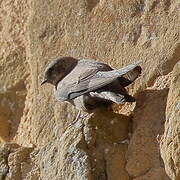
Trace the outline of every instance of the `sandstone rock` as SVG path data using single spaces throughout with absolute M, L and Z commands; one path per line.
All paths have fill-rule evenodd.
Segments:
M 8 164 L 8 160 L 9 150 L 6 148 L 0 148 L 0 179 L 3 180 L 6 176 L 8 172 L 9 169 Z
M 159 168 L 158 167 L 150 169 L 147 173 L 146 171 L 146 174 L 141 176 L 137 178 L 132 179 L 134 180 L 147 180 L 151 179 L 156 180 L 167 180 L 169 179 L 166 174 L 164 168 L 159 167 L 161 168 Z
M 1 8 L 0 9 L 0 20 L 1 18 L 0 27 L 0 44 L 1 42 L 0 51 L 0 80 L 1 78 L 0 85 L 0 137 L 1 135 L 0 141 L 7 141 L 12 140 L 15 135 L 17 131 L 20 120 L 23 114 L 24 104 L 26 94 L 26 87 L 27 83 L 26 79 L 30 72 L 28 66 L 26 59 L 25 42 L 26 44 L 25 37 L 25 24 L 27 17 L 28 12 L 26 2 L 25 0 L 21 1 L 17 0 L 13 1 L 14 0 L 8 0 L 6 1 L 1 1 L 0 4 Z
M 128 180 L 130 178 L 124 168 L 125 166 L 125 154 L 127 149 L 127 145 L 120 142 L 127 138 L 127 134 L 129 125 L 129 118 L 125 116 L 103 111 L 96 114 L 89 118 L 89 117 L 84 121 L 81 119 L 69 126 L 63 134 L 56 140 L 49 143 L 43 148 L 39 151 L 40 177 L 43 179 L 71 179 L 75 180 L 96 179 L 103 180 L 108 179 L 117 180 L 123 178 Z M 120 170 L 114 174 L 114 168 Z
M 0 153 L 0 179 L 2 180 L 7 179 L 5 180 L 10 180 L 14 179 L 17 180 L 26 179 L 26 175 L 32 168 L 32 164 L 30 163 L 30 159 L 29 155 L 31 151 L 32 153 L 33 148 L 28 148 L 20 147 L 20 146 L 16 144 L 9 143 L 1 146 Z
M 127 165 L 126 167 L 129 174 L 133 177 L 138 177 L 143 175 L 147 173 L 152 169 L 158 169 L 162 171 L 163 164 L 160 156 L 159 149 L 159 145 L 157 139 L 157 135 L 162 135 L 165 118 L 166 101 L 168 93 L 168 89 L 158 90 L 147 90 L 139 94 L 137 103 L 134 111 L 133 128 L 133 132 L 128 151 L 127 160 Z M 162 173 L 158 173 L 157 179 L 162 179 L 166 176 Z M 167 177 L 164 179 L 168 179 Z
M 161 140 L 161 154 L 165 164 L 165 167 L 166 171 L 171 178 L 177 180 L 180 178 L 180 155 L 179 157 L 180 151 L 179 146 L 180 136 L 179 138 L 180 131 L 179 127 L 180 127 L 179 121 L 180 117 L 180 62 L 178 62 L 174 68 L 172 76 L 172 83 L 171 83 L 167 101 L 166 114 L 165 132 Z
M 3 150 L 2 161 L 3 172 L 1 177 L 32 180 L 37 179 L 58 179 L 62 177 L 66 180 L 83 178 L 88 179 L 108 179 L 112 180 L 125 179 L 168 179 L 164 169 L 165 163 L 165 169 L 171 179 L 179 179 L 179 136 L 178 121 L 179 116 L 178 105 L 178 64 L 172 73 L 173 67 L 179 60 L 180 54 L 179 31 L 179 0 L 154 0 L 150 1 L 132 0 L 123 1 L 101 0 L 86 1 L 54 0 L 50 1 L 42 0 L 1 0 L 0 5 L 0 39 L 1 43 L 0 52 L 0 79 L 0 141 L 16 143 L 20 145 L 11 152 Z M 143 73 L 136 83 L 129 87 L 129 93 L 137 97 L 137 104 L 127 104 L 122 107 L 117 105 L 114 110 L 122 115 L 105 112 L 99 112 L 89 119 L 79 121 L 79 125 L 72 125 L 77 113 L 75 108 L 65 103 L 55 101 L 51 86 L 41 87 L 40 84 L 45 67 L 53 58 L 68 56 L 92 58 L 107 63 L 116 68 L 129 64 L 137 60 L 142 60 Z M 158 135 L 163 135 L 160 147 L 156 139 Z M 132 119 L 132 133 L 128 128 Z M 127 139 L 129 133 L 130 139 L 129 147 Z M 36 147 L 33 151 L 30 147 Z M 10 169 L 11 174 L 6 171 Z M 172 77 L 176 78 L 171 82 Z M 159 150 L 161 151 L 162 161 Z

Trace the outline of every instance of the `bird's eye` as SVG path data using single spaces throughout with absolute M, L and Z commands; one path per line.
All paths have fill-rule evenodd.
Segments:
M 48 71 L 48 74 L 52 74 L 53 70 L 51 67 Z

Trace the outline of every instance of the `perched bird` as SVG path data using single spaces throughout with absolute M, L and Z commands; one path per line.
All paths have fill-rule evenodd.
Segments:
M 109 65 L 89 59 L 81 59 L 79 60 L 72 57 L 62 57 L 50 63 L 47 67 L 45 71 L 45 78 L 41 85 L 45 83 L 49 83 L 55 86 L 55 96 L 57 100 L 62 101 L 67 101 L 74 105 L 77 109 L 82 110 L 86 112 L 92 112 L 97 108 L 115 103 L 119 104 L 123 104 L 126 102 L 134 102 L 135 98 L 128 94 L 125 87 L 132 83 L 141 73 L 141 68 L 139 65 L 140 61 L 120 69 L 116 70 L 110 67 Z

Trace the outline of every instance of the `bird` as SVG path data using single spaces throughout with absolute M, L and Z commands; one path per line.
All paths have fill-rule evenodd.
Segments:
M 115 69 L 107 64 L 91 59 L 79 59 L 72 57 L 60 57 L 49 64 L 46 68 L 44 74 L 44 79 L 41 83 L 41 85 L 48 83 L 52 84 L 54 87 L 54 92 L 55 98 L 59 101 L 63 102 L 65 101 L 70 103 L 80 110 L 88 113 L 92 113 L 97 109 L 104 106 L 107 107 L 114 103 L 123 105 L 127 102 L 135 102 L 136 100 L 133 96 L 129 95 L 125 87 L 129 85 L 133 82 L 140 76 L 142 69 L 140 65 L 140 61 L 134 63 L 120 69 Z

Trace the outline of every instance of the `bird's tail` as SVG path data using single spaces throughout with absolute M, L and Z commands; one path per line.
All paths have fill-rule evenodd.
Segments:
M 124 87 L 125 87 L 132 83 L 133 82 L 140 76 L 142 69 L 140 66 L 136 66 L 135 68 L 126 73 L 120 77 L 118 78 L 120 82 L 120 84 Z
M 128 94 L 125 94 L 124 97 L 127 103 L 128 102 L 135 102 L 136 100 L 134 97 Z

